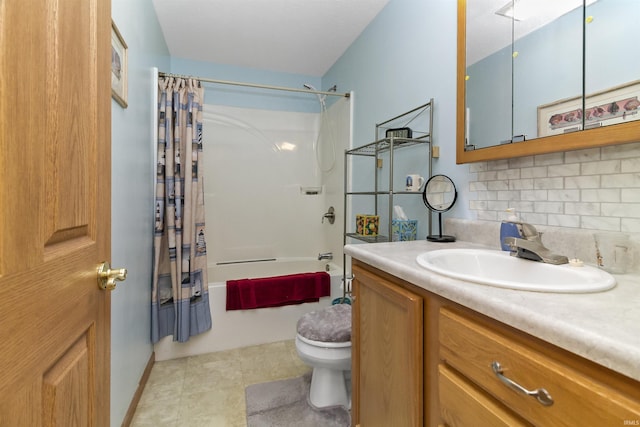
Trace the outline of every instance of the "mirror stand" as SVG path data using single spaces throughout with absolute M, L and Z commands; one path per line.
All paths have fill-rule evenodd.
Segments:
M 452 180 L 448 177 L 444 175 L 434 175 L 427 181 L 422 194 L 424 204 L 430 211 L 438 213 L 438 219 L 439 223 L 438 227 L 439 231 L 439 235 L 428 235 L 426 240 L 434 242 L 453 242 L 456 240 L 454 236 L 447 235 L 443 235 L 442 230 L 443 225 L 442 220 L 442 213 L 451 209 L 457 198 L 457 190 Z
M 429 241 L 436 242 L 453 242 L 457 239 L 453 236 L 449 235 L 443 235 L 442 232 L 442 211 L 438 211 L 438 218 L 439 224 L 438 228 L 439 230 L 439 234 L 437 235 L 430 235 L 425 238 Z

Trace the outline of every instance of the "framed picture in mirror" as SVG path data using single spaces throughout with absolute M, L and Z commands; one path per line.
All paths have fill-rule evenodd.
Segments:
M 561 100 L 538 107 L 538 137 L 563 134 L 582 130 L 582 121 L 584 116 L 584 129 L 591 129 L 609 125 L 628 122 L 640 119 L 640 79 L 596 93 L 587 96 L 585 100 L 585 109 L 583 114 L 582 103 L 582 97 L 577 97 Z

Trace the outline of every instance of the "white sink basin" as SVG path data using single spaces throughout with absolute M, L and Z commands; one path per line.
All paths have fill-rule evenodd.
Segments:
M 603 291 L 612 288 L 616 285 L 615 278 L 607 272 L 591 266 L 573 266 L 569 264 L 555 265 L 532 261 L 510 256 L 509 252 L 489 250 L 469 249 L 442 249 L 419 254 L 417 260 L 419 265 L 433 272 L 456 279 L 477 283 L 506 288 L 520 290 L 563 293 L 582 293 Z

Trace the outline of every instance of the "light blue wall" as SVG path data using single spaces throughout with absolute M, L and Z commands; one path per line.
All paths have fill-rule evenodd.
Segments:
M 315 96 L 293 92 L 251 88 L 239 86 L 205 83 L 205 103 L 210 104 L 250 108 L 302 112 L 319 112 L 319 103 Z M 321 79 L 317 77 L 234 66 L 172 57 L 170 70 L 160 70 L 175 73 L 220 80 L 304 89 L 303 84 L 308 84 L 320 90 Z
M 468 167 L 455 165 L 456 52 L 457 2 L 449 0 L 392 0 L 323 77 L 323 86 L 335 85 L 355 91 L 354 118 L 354 146 L 358 146 L 372 141 L 375 136 L 375 125 L 420 105 L 434 97 L 434 125 L 433 136 L 434 144 L 440 147 L 441 157 L 434 160 L 434 172 L 449 175 L 458 187 L 459 197 L 455 207 L 445 215 L 468 218 Z M 357 181 L 370 180 L 372 175 L 358 172 L 354 178 L 354 185 L 360 185 Z M 425 215 L 426 209 L 420 200 L 419 209 L 413 216 Z M 395 167 L 408 173 L 412 166 L 405 166 L 401 163 Z M 419 238 L 424 238 L 425 231 L 421 230 Z
M 127 279 L 112 292 L 111 339 L 111 426 L 120 426 L 136 390 L 140 379 L 153 350 L 150 339 L 150 308 L 153 193 L 152 184 L 152 118 L 156 108 L 152 104 L 152 67 L 169 68 L 168 50 L 159 26 L 151 0 L 112 0 L 112 17 L 128 46 L 128 108 L 123 109 L 112 99 L 112 265 L 129 269 Z

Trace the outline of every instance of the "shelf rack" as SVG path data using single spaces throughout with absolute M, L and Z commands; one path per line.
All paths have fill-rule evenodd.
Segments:
M 427 146 L 428 173 L 424 175 L 427 180 L 432 174 L 433 113 L 434 101 L 432 97 L 428 102 L 413 109 L 376 125 L 374 141 L 355 148 L 345 150 L 344 167 L 344 200 L 343 245 L 347 245 L 347 239 L 351 238 L 368 243 L 389 242 L 392 238 L 393 195 L 398 194 L 406 194 L 421 195 L 421 192 L 399 191 L 393 191 L 393 179 L 394 151 L 413 146 Z M 374 196 L 375 214 L 378 215 L 378 196 L 389 195 L 388 206 L 388 235 L 365 236 L 347 231 L 347 225 L 351 216 L 347 213 L 348 207 L 348 198 L 357 195 Z M 374 158 L 374 191 L 349 191 L 349 156 L 365 156 Z M 410 138 L 394 137 L 381 137 L 381 132 L 397 127 L 406 127 L 419 117 L 428 116 L 428 131 L 417 131 L 412 129 L 412 136 L 417 135 L 417 137 Z M 389 191 L 380 191 L 378 183 L 378 162 L 381 155 L 389 152 Z M 346 255 L 343 250 L 343 299 L 352 294 L 349 281 L 353 278 L 351 272 L 347 273 Z M 429 235 L 432 234 L 432 212 L 428 211 L 428 227 Z
M 428 156 L 428 171 L 425 175 L 426 180 L 432 173 L 432 164 L 433 98 L 430 101 L 411 110 L 376 125 L 376 140 L 367 144 L 351 149 L 345 150 L 344 173 L 344 204 L 346 212 L 348 204 L 348 198 L 355 195 L 374 196 L 374 214 L 378 215 L 378 196 L 388 195 L 388 219 L 387 235 L 381 234 L 374 236 L 365 236 L 346 231 L 350 216 L 345 213 L 343 236 L 345 245 L 348 237 L 369 243 L 386 242 L 392 240 L 392 225 L 391 220 L 393 213 L 393 197 L 397 194 L 408 194 L 421 195 L 421 192 L 393 191 L 394 155 L 395 151 L 409 147 L 422 145 L 427 147 L 426 155 Z M 374 159 L 374 191 L 350 191 L 349 186 L 349 156 L 366 156 Z M 391 128 L 391 124 L 397 123 L 402 119 L 406 121 L 401 124 L 406 126 L 418 117 L 428 113 L 428 131 L 412 131 L 419 136 L 414 138 L 392 137 L 380 138 L 380 133 Z M 388 190 L 384 191 L 379 190 L 379 182 L 377 169 L 380 156 L 387 152 L 389 156 L 389 163 Z M 428 228 L 431 235 L 431 212 L 429 212 Z M 378 231 L 382 231 L 382 225 Z

